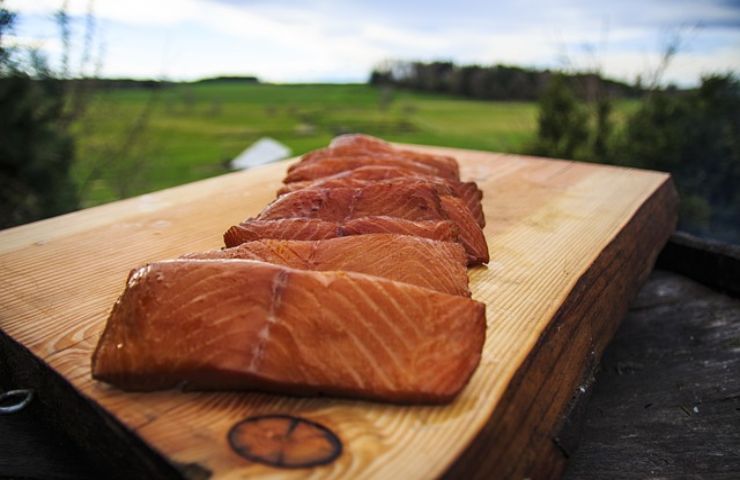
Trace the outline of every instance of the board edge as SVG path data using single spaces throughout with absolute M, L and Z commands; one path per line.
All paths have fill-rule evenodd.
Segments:
M 564 301 L 540 335 L 535 345 L 511 378 L 498 405 L 461 453 L 442 473 L 441 478 L 558 478 L 565 469 L 569 453 L 558 440 L 564 426 L 579 423 L 567 418 L 568 413 L 583 410 L 576 407 L 579 397 L 587 398 L 579 389 L 593 374 L 604 351 L 625 315 L 629 305 L 652 270 L 658 255 L 675 230 L 678 217 L 678 197 L 671 175 L 664 174 L 663 180 L 634 212 L 624 226 L 608 243 L 589 267 L 580 276 Z M 565 334 L 577 334 L 577 328 L 584 319 L 603 313 L 597 301 L 610 292 L 619 298 L 620 309 L 602 317 L 603 331 L 598 335 L 591 334 L 588 351 L 582 352 L 564 386 L 550 381 L 550 388 L 562 389 L 569 395 L 550 407 L 554 412 L 546 411 L 546 422 L 534 426 L 536 445 L 518 445 L 511 441 L 520 425 L 512 425 L 512 418 L 525 417 L 529 409 L 522 406 L 532 403 L 541 392 L 533 387 L 532 372 L 543 371 L 548 373 L 548 362 L 554 355 L 556 360 L 572 352 L 573 338 Z M 603 287 L 607 292 L 595 291 L 594 285 L 604 282 L 614 264 L 614 258 L 626 252 L 642 257 L 631 268 L 629 278 L 625 277 L 620 284 L 608 282 Z M 558 336 L 569 340 L 561 351 L 553 351 L 551 345 Z M 588 300 L 589 295 L 593 297 L 587 311 L 579 311 L 579 303 Z M 629 242 L 636 237 L 649 237 L 653 241 L 641 242 Z M 619 266 L 630 265 L 622 261 Z

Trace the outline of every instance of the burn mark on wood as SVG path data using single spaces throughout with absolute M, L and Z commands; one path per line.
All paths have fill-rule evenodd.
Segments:
M 229 444 L 235 452 L 248 460 L 279 468 L 305 468 L 329 464 L 341 455 L 343 447 L 340 438 L 327 427 L 309 419 L 290 415 L 264 415 L 246 418 L 234 425 L 228 434 Z

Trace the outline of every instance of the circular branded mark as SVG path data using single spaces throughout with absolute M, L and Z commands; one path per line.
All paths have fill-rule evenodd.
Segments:
M 291 415 L 264 415 L 245 418 L 233 426 L 228 434 L 229 444 L 235 452 L 248 460 L 280 468 L 303 468 L 329 464 L 342 454 L 342 444 L 339 438 L 328 428 L 314 421 Z

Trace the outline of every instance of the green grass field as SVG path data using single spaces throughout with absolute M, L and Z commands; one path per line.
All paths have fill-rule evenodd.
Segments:
M 220 83 L 182 84 L 159 90 L 115 90 L 97 94 L 90 102 L 87 112 L 73 127 L 77 142 L 77 158 L 73 171 L 85 207 L 156 190 L 228 172 L 228 162 L 256 140 L 267 135 L 288 145 L 296 155 L 326 145 L 333 136 L 346 132 L 364 132 L 395 141 L 506 152 L 521 152 L 534 137 L 537 120 L 537 107 L 534 103 L 477 101 L 445 96 L 396 91 L 388 93 L 366 85 L 274 85 Z M 630 103 L 617 104 L 617 118 L 632 108 Z

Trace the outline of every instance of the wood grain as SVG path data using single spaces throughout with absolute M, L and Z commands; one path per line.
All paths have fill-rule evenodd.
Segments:
M 565 476 L 568 480 L 627 480 L 637 478 L 688 478 L 722 480 L 737 479 L 740 468 L 740 300 L 712 291 L 689 279 L 666 271 L 656 270 L 639 293 L 613 340 L 605 352 L 585 420 L 581 445 L 570 460 Z
M 288 477 L 425 478 L 447 475 L 547 476 L 561 472 L 565 461 L 552 442 L 567 404 L 589 364 L 597 360 L 635 292 L 676 223 L 676 197 L 668 174 L 553 160 L 419 146 L 420 150 L 454 154 L 461 163 L 463 179 L 477 181 L 485 194 L 486 234 L 493 261 L 469 272 L 473 297 L 487 304 L 488 332 L 481 365 L 460 397 L 447 407 L 403 407 L 356 401 L 315 398 L 301 399 L 263 394 L 157 392 L 152 394 L 125 393 L 90 379 L 90 355 L 129 270 L 140 263 L 220 246 L 222 232 L 230 225 L 258 212 L 275 194 L 288 162 L 228 175 L 0 232 L 0 326 L 5 334 L 42 361 L 93 406 L 93 410 L 120 425 L 117 434 L 138 437 L 127 448 L 152 450 L 130 457 L 140 471 L 173 472 L 166 465 L 175 465 L 183 475 L 235 478 L 250 476 Z M 247 461 L 228 447 L 228 429 L 249 415 L 297 415 L 323 424 L 338 435 L 345 447 L 337 462 L 309 469 L 280 470 Z M 88 431 L 107 428 L 96 413 L 79 419 Z

